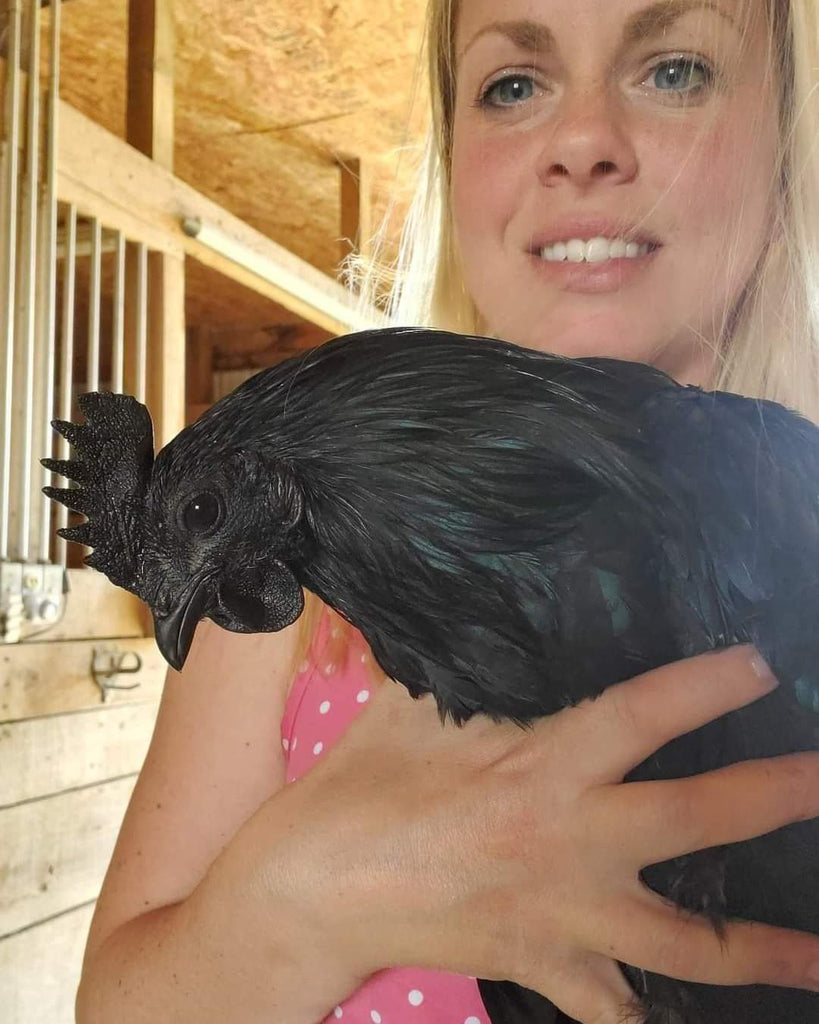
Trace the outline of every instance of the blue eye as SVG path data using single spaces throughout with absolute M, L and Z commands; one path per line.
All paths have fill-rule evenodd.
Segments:
M 701 61 L 691 58 L 676 58 L 664 61 L 653 69 L 652 75 L 654 83 L 659 91 L 666 92 L 695 93 L 711 83 L 713 79 L 713 73 L 709 67 Z
M 499 107 L 509 107 L 532 98 L 534 91 L 534 83 L 530 76 L 519 74 L 513 74 L 500 79 L 489 86 L 481 97 L 481 104 L 486 106 Z

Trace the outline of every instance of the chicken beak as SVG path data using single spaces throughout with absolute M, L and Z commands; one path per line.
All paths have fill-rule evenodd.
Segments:
M 204 577 L 196 582 L 182 597 L 175 608 L 168 614 L 163 616 L 153 613 L 156 644 L 165 659 L 176 671 L 181 671 L 189 652 L 197 624 L 205 615 L 209 608 L 212 596 L 209 577 Z

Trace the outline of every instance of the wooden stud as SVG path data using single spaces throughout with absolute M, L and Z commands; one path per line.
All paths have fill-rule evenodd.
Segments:
M 340 174 L 340 196 L 341 200 L 340 223 L 341 234 L 340 243 L 342 261 L 350 255 L 356 253 L 366 256 L 370 251 L 372 235 L 371 176 L 367 162 L 355 158 L 349 158 L 339 162 Z
M 168 170 L 173 169 L 174 141 L 174 59 L 175 35 L 172 0 L 129 0 L 129 18 L 126 133 L 127 142 Z
M 199 409 L 208 407 L 213 401 L 213 341 L 211 329 L 206 324 L 188 328 L 186 360 L 186 422 L 190 423 L 199 416 Z
M 147 403 L 154 419 L 155 439 L 157 448 L 164 446 L 185 426 L 185 321 L 184 298 L 185 291 L 184 258 L 174 255 L 151 252 L 148 258 L 148 328 L 149 346 Z

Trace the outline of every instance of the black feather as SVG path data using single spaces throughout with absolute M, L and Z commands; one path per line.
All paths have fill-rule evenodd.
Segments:
M 340 339 L 258 375 L 224 398 L 158 454 L 153 470 L 134 487 L 128 441 L 96 480 L 97 490 L 114 493 L 126 483 L 130 499 L 93 524 L 98 562 L 108 573 L 121 549 L 131 549 L 140 592 L 160 623 L 189 622 L 192 610 L 234 630 L 278 629 L 299 614 L 298 583 L 316 593 L 362 630 L 384 670 L 415 694 L 433 692 L 442 716 L 461 723 L 476 712 L 524 723 L 591 696 L 646 669 L 707 650 L 752 640 L 784 683 L 774 694 L 669 744 L 630 774 L 629 779 L 678 778 L 750 758 L 819 747 L 819 634 L 814 625 L 819 609 L 819 429 L 776 404 L 681 387 L 650 366 L 606 359 L 568 360 L 489 340 L 420 330 L 385 330 Z M 643 880 L 686 910 L 706 914 L 718 929 L 732 915 L 819 932 L 819 821 L 791 825 L 766 837 L 648 867 Z M 623 967 L 653 1024 L 805 1024 L 819 1020 L 819 994 L 773 988 L 696 986 Z M 495 1024 L 564 1019 L 546 1000 L 510 987 L 481 982 Z M 219 509 L 208 529 L 187 529 L 189 507 Z M 86 466 L 94 462 L 89 441 L 71 428 Z

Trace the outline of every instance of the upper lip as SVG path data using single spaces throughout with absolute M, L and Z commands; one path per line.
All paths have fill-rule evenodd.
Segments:
M 661 244 L 658 238 L 644 228 L 629 225 L 623 221 L 615 221 L 610 218 L 585 217 L 568 219 L 555 222 L 547 228 L 532 235 L 529 241 L 529 252 L 539 254 L 544 247 L 574 239 L 588 241 L 596 237 L 602 237 L 610 239 L 621 238 L 628 242 L 634 242 L 638 244 L 648 244 L 656 247 Z

